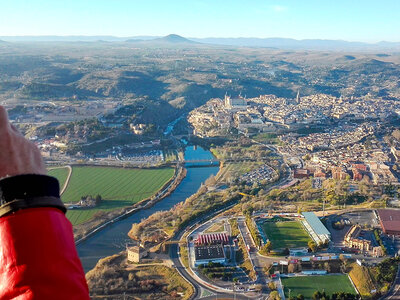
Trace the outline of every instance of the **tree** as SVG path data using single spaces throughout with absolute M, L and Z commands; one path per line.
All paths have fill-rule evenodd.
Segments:
M 266 253 L 270 253 L 270 252 L 272 249 L 272 245 L 271 241 L 268 241 L 264 246 L 264 250 Z
M 296 268 L 296 265 L 294 264 L 289 264 L 288 267 L 288 273 L 294 273 Z
M 243 210 L 243 214 L 248 217 L 251 217 L 254 210 L 254 208 L 250 205 L 249 205 Z
M 302 213 L 302 209 L 301 206 L 298 206 L 297 210 L 297 214 L 301 214 Z
M 272 291 L 276 290 L 277 289 L 276 285 L 273 281 L 269 281 L 271 282 L 268 282 L 268 288 Z
M 95 198 L 96 205 L 99 205 L 102 200 L 102 199 L 101 195 L 97 194 Z
M 325 262 L 324 265 L 324 269 L 328 272 L 332 271 L 331 270 L 331 267 L 329 263 L 327 262 Z
M 312 252 L 316 252 L 317 248 L 317 246 L 315 242 L 313 241 L 309 241 L 308 244 L 308 246 Z
M 315 291 L 312 296 L 312 299 L 315 300 L 320 300 L 322 296 L 321 292 L 317 291 Z
M 270 294 L 270 295 L 268 299 L 269 300 L 281 300 L 281 298 L 278 292 L 276 291 L 272 291 Z

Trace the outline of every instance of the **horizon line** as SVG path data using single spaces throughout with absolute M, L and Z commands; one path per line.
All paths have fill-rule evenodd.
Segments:
M 188 37 L 181 35 L 177 34 L 157 35 L 135 35 L 129 36 L 107 35 L 92 35 L 76 34 L 78 35 L 71 34 L 63 35 L 47 34 L 41 35 L 1 35 L 0 38 L 40 38 L 59 37 L 63 38 L 92 37 L 108 37 L 120 39 L 128 39 L 137 37 L 141 37 L 156 38 L 165 37 L 171 35 L 177 35 L 189 39 L 257 39 L 261 40 L 272 39 L 282 39 L 298 41 L 316 40 L 327 41 L 336 41 L 354 43 L 374 44 L 385 43 L 400 43 L 400 41 L 386 40 L 381 40 L 373 42 L 370 42 L 358 40 L 334 39 L 328 38 L 304 38 L 300 39 L 288 37 L 281 37 L 277 36 L 265 37 L 243 36 L 231 37 L 233 36 L 223 36 L 215 37 L 217 36 L 199 37 Z

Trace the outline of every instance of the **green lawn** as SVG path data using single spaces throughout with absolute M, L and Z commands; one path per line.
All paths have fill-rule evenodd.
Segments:
M 98 207 L 89 209 L 77 209 L 68 211 L 67 216 L 74 225 L 82 223 L 92 218 L 95 213 L 101 211 L 108 211 L 131 205 L 155 194 L 167 181 L 171 179 L 174 173 L 174 168 L 152 169 L 130 169 L 99 167 L 73 167 L 72 175 L 67 188 L 62 197 L 63 202 L 68 203 L 74 203 L 79 201 L 82 196 L 100 194 L 103 200 Z
M 306 299 L 311 299 L 314 292 L 317 291 L 325 291 L 329 296 L 336 292 L 345 292 L 350 293 L 357 294 L 352 285 L 347 275 L 324 275 L 322 276 L 307 276 L 286 278 L 282 278 L 282 283 L 284 287 L 285 297 L 289 298 L 289 288 L 290 290 L 290 296 L 296 296 L 301 293 Z
M 308 246 L 308 243 L 311 239 L 307 232 L 304 229 L 301 223 L 297 221 L 288 221 L 284 222 L 265 222 L 263 225 L 263 229 L 268 239 L 271 241 L 273 249 L 289 248 L 306 247 Z
M 60 191 L 62 189 L 64 185 L 67 178 L 69 172 L 68 168 L 64 167 L 60 168 L 52 169 L 48 171 L 48 175 L 55 177 L 58 179 L 60 187 Z

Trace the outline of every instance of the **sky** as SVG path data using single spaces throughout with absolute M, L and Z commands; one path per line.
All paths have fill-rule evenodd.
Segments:
M 389 41 L 400 42 L 400 0 L 239 0 L 40 0 L 0 0 L 0 36 L 49 35 L 65 36 L 70 35 L 110 35 L 122 37 L 143 36 L 162 36 L 174 33 L 187 37 L 256 37 L 260 38 L 277 37 L 300 39 L 336 39 L 367 42 Z

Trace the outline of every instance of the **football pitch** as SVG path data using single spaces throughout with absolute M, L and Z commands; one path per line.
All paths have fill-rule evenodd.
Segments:
M 305 230 L 300 222 L 296 221 L 285 221 L 283 222 L 265 222 L 262 227 L 268 239 L 271 241 L 273 249 L 292 248 L 304 247 L 308 247 L 308 243 L 311 239 L 309 235 Z
M 331 295 L 336 292 L 345 292 L 355 294 L 357 294 L 350 281 L 347 275 L 324 275 L 320 276 L 302 276 L 285 278 L 281 278 L 284 289 L 285 297 L 289 298 L 289 288 L 290 290 L 290 296 L 296 296 L 301 293 L 306 299 L 312 299 L 312 296 L 315 291 L 326 292 L 326 294 Z
M 131 169 L 104 167 L 73 167 L 71 177 L 67 187 L 61 198 L 65 203 L 72 204 L 80 201 L 81 197 L 88 195 L 96 196 L 98 194 L 102 196 L 102 200 L 99 206 L 93 208 L 77 209 L 68 210 L 67 216 L 73 225 L 80 224 L 94 217 L 97 212 L 105 212 L 131 205 L 151 196 L 155 194 L 165 184 L 173 177 L 174 172 L 174 168 L 146 169 Z M 64 178 L 64 172 L 49 172 L 52 176 L 59 177 L 61 182 Z

